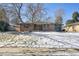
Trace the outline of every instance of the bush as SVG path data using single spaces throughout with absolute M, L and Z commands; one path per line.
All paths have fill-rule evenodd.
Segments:
M 0 21 L 0 30 L 1 32 L 8 31 L 8 26 L 9 24 L 3 21 Z

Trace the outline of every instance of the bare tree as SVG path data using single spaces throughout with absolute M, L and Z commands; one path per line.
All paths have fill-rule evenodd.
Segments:
M 9 3 L 7 4 L 0 4 L 0 8 L 4 9 L 2 10 L 5 11 L 5 14 L 7 18 L 8 19 L 5 19 L 10 21 L 7 23 L 11 24 L 12 23 L 13 24 L 15 20 L 15 24 L 17 20 L 19 24 L 20 19 L 19 21 L 18 17 L 19 18 L 17 15 L 17 13 L 13 4 Z
M 18 23 L 20 23 L 18 22 L 24 23 L 23 20 L 22 16 L 24 16 L 25 16 L 27 21 L 27 19 L 30 20 L 32 22 L 41 21 L 39 20 L 44 20 L 45 18 L 46 12 L 44 7 L 43 9 L 43 4 L 25 4 L 27 5 L 20 3 L 9 3 L 11 4 L 6 5 L 8 4 L 3 4 L 6 11 L 7 15 L 9 19 L 10 20 L 14 21 L 15 23 L 17 19 Z M 23 11 L 22 12 L 22 8 L 23 6 L 27 8 Z M 21 14 L 24 12 L 25 12 L 24 15 Z M 1 3 L 1 5 L 2 5 L 2 4 Z
M 35 22 L 42 20 L 46 14 L 46 12 L 44 8 L 43 9 L 43 4 L 38 4 L 40 3 L 36 4 L 27 4 L 27 8 L 26 15 L 27 19 L 34 23 Z
M 62 24 L 62 20 L 63 20 L 61 16 L 56 16 L 55 24 Z
M 64 10 L 62 9 L 57 9 L 55 12 L 55 17 L 56 17 L 55 21 L 56 29 L 57 31 L 61 31 L 62 27 L 63 21 Z
M 63 9 L 57 9 L 55 12 L 55 16 L 59 16 L 63 17 L 65 13 Z
M 21 16 L 21 11 L 23 4 L 21 3 L 14 3 L 12 4 L 16 14 L 19 21 L 23 23 L 23 21 L 21 17 L 22 15 Z
M 10 21 L 10 23 L 12 23 L 16 24 L 21 22 L 22 24 L 23 22 L 23 21 L 21 17 L 22 17 L 21 12 L 21 11 L 23 4 L 17 3 L 10 3 L 8 4 L 3 4 L 3 6 Z

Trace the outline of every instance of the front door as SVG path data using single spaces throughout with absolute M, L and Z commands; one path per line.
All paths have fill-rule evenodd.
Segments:
M 34 24 L 34 30 L 37 31 L 42 31 L 42 25 Z

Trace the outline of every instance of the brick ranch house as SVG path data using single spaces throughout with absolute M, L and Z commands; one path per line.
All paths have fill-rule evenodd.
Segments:
M 33 23 L 29 22 L 27 23 L 20 23 L 15 26 L 15 30 L 19 32 L 30 31 L 61 31 L 61 25 L 56 26 L 54 23 L 42 22 L 37 22 Z
M 54 24 L 52 23 L 26 23 L 24 24 L 20 23 L 22 24 L 17 24 L 16 29 L 16 31 L 20 32 L 23 31 L 53 31 L 54 29 Z

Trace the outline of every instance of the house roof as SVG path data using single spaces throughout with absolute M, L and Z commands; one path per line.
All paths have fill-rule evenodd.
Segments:
M 79 25 L 79 22 L 74 23 L 70 24 L 69 25 L 69 26 L 67 25 L 63 27 L 65 28 L 70 26 L 78 25 Z
M 73 23 L 72 25 L 79 25 L 79 22 L 75 22 L 77 23 Z
M 34 24 L 55 24 L 53 22 L 49 22 L 41 21 L 37 21 L 39 22 L 34 22 Z M 33 22 L 27 21 L 27 22 L 23 24 L 31 24 Z M 22 24 L 24 23 L 19 23 Z

